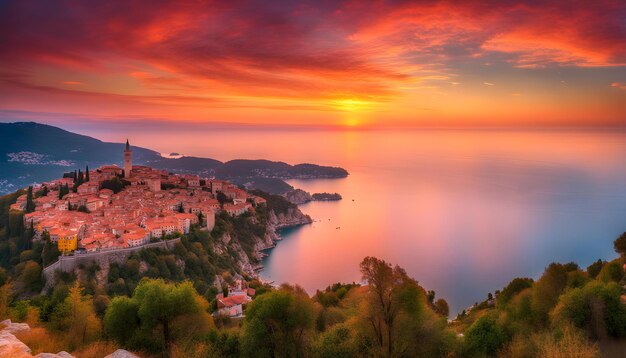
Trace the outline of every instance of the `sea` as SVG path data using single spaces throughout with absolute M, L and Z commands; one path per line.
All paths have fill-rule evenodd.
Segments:
M 337 192 L 344 198 L 340 201 L 306 203 L 299 208 L 315 220 L 312 224 L 281 231 L 282 239 L 263 262 L 262 278 L 277 283 L 299 284 L 311 294 L 336 282 L 361 282 L 359 263 L 367 256 L 374 256 L 402 267 L 427 290 L 434 290 L 437 298 L 447 299 L 452 315 L 486 298 L 488 293 L 502 288 L 515 277 L 538 278 L 550 262 L 575 262 L 584 268 L 597 259 L 609 260 L 616 257 L 612 243 L 626 228 L 626 132 L 604 130 L 365 130 L 211 128 L 190 130 L 81 131 L 99 139 L 121 142 L 128 137 L 132 144 L 167 153 L 208 157 L 224 161 L 232 159 L 269 159 L 291 163 L 309 163 L 344 167 L 351 175 L 341 179 L 289 180 L 290 185 L 311 192 Z

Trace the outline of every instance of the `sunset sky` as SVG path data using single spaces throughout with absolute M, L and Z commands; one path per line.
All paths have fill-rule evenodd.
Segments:
M 127 121 L 135 123 L 209 123 L 346 127 L 493 126 L 587 126 L 626 125 L 626 1 L 613 1 L 333 1 L 0 1 L 0 121 L 31 120 L 61 125 L 84 120 L 102 124 Z

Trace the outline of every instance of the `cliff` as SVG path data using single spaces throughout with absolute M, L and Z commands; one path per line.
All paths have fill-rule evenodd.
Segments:
M 284 195 L 287 200 L 294 204 L 299 205 L 309 202 L 313 200 L 311 194 L 301 189 L 295 189 L 288 192 Z
M 260 222 L 254 217 L 249 218 L 254 224 L 261 225 L 265 225 L 264 235 L 251 235 L 251 237 L 246 239 L 237 234 L 236 230 L 232 232 L 227 232 L 221 235 L 212 246 L 213 251 L 219 255 L 227 254 L 234 258 L 235 270 L 253 277 L 257 277 L 257 271 L 263 267 L 259 265 L 259 261 L 267 255 L 263 250 L 274 247 L 281 238 L 277 231 L 282 228 L 313 223 L 311 217 L 302 213 L 297 207 L 290 207 L 284 212 L 277 213 L 273 210 L 267 211 L 267 218 L 265 222 Z M 248 253 L 244 250 L 242 241 L 247 241 L 251 241 L 252 250 Z

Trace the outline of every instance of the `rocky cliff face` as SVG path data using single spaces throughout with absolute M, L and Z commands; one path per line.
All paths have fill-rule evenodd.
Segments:
M 239 270 L 253 277 L 258 277 L 257 270 L 262 267 L 255 263 L 267 255 L 263 250 L 274 247 L 281 238 L 276 230 L 287 227 L 313 223 L 311 217 L 302 213 L 297 207 L 294 208 L 289 208 L 286 213 L 279 213 L 278 215 L 273 211 L 268 212 L 268 219 L 264 237 L 255 237 L 254 252 L 254 257 L 249 257 L 243 249 L 238 241 L 233 239 L 230 234 L 226 233 L 214 244 L 213 251 L 220 255 L 227 252 L 234 254 Z
M 239 270 L 248 274 L 249 275 L 254 276 L 254 269 L 255 267 L 252 263 L 250 259 L 237 240 L 233 240 L 230 234 L 226 233 L 213 245 L 214 252 L 221 255 L 227 252 L 233 254 Z
M 309 202 L 313 200 L 311 194 L 301 189 L 295 189 L 293 190 L 288 192 L 284 195 L 287 200 L 294 204 L 298 205 L 303 204 Z
M 278 215 L 273 211 L 269 212 L 268 226 L 273 228 L 274 230 L 286 227 L 308 224 L 312 223 L 312 220 L 310 216 L 303 213 L 297 208 L 289 208 L 286 213 L 279 213 Z

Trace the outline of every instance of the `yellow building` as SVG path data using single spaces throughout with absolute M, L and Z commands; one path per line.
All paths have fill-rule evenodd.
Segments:
M 73 251 L 77 249 L 78 235 L 76 234 L 69 233 L 65 235 L 64 235 L 58 239 L 57 243 L 58 247 L 58 250 L 62 252 L 68 252 Z

